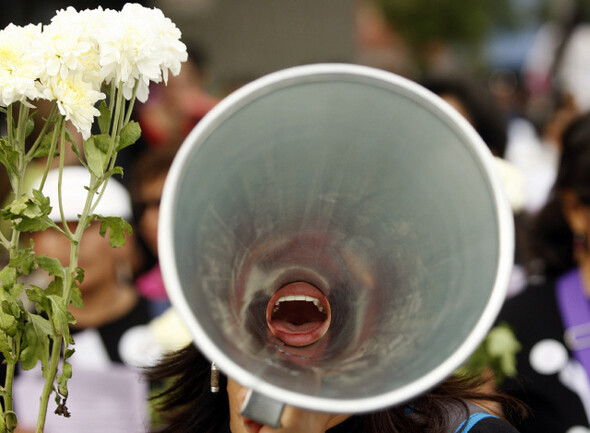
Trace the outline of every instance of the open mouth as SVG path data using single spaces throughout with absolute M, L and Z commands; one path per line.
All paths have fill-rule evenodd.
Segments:
M 267 306 L 266 315 L 267 324 L 273 335 L 288 346 L 301 347 L 310 345 L 320 340 L 326 333 L 330 325 L 331 317 L 330 305 L 325 295 L 314 285 L 304 282 L 294 282 L 281 287 L 271 298 Z

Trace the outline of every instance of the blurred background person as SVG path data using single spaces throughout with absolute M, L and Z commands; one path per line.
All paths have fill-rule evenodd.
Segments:
M 193 128 L 219 100 L 206 92 L 207 74 L 205 55 L 197 47 L 193 46 L 188 49 L 189 56 L 187 61 L 183 63 L 180 73 L 176 76 L 170 76 L 167 83 L 153 83 L 150 87 L 150 97 L 146 102 L 137 104 L 135 115 L 142 129 L 142 139 L 150 149 L 167 147 L 177 149 Z
M 526 273 L 522 256 L 523 240 L 523 231 L 521 227 L 524 223 L 522 214 L 525 209 L 526 201 L 526 180 L 521 172 L 512 164 L 505 159 L 506 148 L 508 143 L 508 131 L 509 119 L 506 111 L 495 98 L 485 82 L 464 74 L 434 74 L 421 79 L 421 84 L 442 98 L 468 120 L 487 146 L 494 157 L 498 171 L 515 217 L 516 229 L 516 245 L 515 264 L 507 296 L 511 296 L 521 291 L 526 282 Z
M 161 313 L 170 306 L 158 261 L 158 225 L 160 200 L 168 171 L 175 155 L 175 149 L 164 148 L 145 151 L 134 163 L 131 174 L 130 189 L 133 203 L 134 217 L 137 227 L 136 234 L 138 241 L 146 250 L 144 268 L 142 273 L 137 277 L 135 285 L 139 293 L 152 301 L 155 316 Z
M 69 307 L 77 323 L 70 328 L 75 341 L 75 354 L 68 359 L 76 373 L 68 383 L 69 392 L 68 407 L 71 413 L 71 419 L 53 415 L 51 406 L 46 423 L 45 432 L 113 432 L 146 431 L 148 385 L 140 380 L 140 374 L 123 364 L 124 352 L 135 348 L 119 344 L 127 331 L 137 325 L 148 323 L 152 317 L 149 301 L 138 294 L 131 281 L 131 265 L 136 246 L 129 236 L 123 248 L 111 248 L 108 239 L 100 235 L 100 221 L 93 221 L 85 231 L 80 244 L 79 264 L 84 270 L 84 280 L 79 286 L 84 307 Z M 40 368 L 27 371 L 20 371 L 14 385 L 14 399 L 20 427 L 23 431 L 34 430 L 37 416 L 39 396 L 44 383 Z M 89 174 L 86 168 L 73 166 L 63 168 L 63 210 L 70 229 L 74 229 L 85 202 L 87 190 L 83 187 L 89 183 Z M 95 212 L 104 216 L 116 216 L 131 219 L 131 202 L 127 190 L 112 177 Z M 70 244 L 64 235 L 52 229 L 31 234 L 36 254 L 57 258 L 65 265 L 69 264 Z M 53 207 L 50 218 L 61 225 L 61 219 L 58 205 L 57 170 L 49 173 L 43 192 L 48 196 Z
M 517 356 L 518 376 L 506 381 L 503 390 L 523 400 L 530 408 L 530 416 L 516 426 L 521 433 L 545 431 L 558 432 L 586 431 L 590 426 L 590 348 L 585 327 L 590 320 L 590 258 L 588 238 L 590 234 L 590 113 L 577 118 L 566 130 L 561 141 L 561 155 L 557 177 L 546 204 L 534 218 L 529 235 L 530 255 L 538 264 L 535 278 L 523 292 L 507 301 L 497 321 L 511 325 L 522 346 L 521 352 Z

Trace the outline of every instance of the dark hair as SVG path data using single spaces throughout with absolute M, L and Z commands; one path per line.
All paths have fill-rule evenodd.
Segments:
M 155 428 L 154 433 L 218 433 L 229 421 L 228 395 L 226 389 L 227 380 L 222 374 L 219 393 L 214 394 L 210 392 L 210 363 L 198 350 L 194 345 L 190 344 L 186 348 L 171 354 L 159 365 L 148 372 L 148 379 L 154 382 L 167 384 L 162 391 L 153 397 L 154 406 L 162 418 L 162 426 Z M 360 416 L 364 433 L 418 433 L 426 430 L 432 433 L 441 433 L 445 431 L 449 406 L 457 407 L 467 415 L 468 409 L 465 401 L 495 402 L 500 404 L 519 415 L 523 415 L 524 410 L 521 404 L 509 397 L 494 393 L 485 393 L 480 390 L 484 379 L 452 376 L 434 389 L 413 401 L 411 407 L 416 416 L 408 417 L 406 405 Z
M 561 195 L 564 191 L 573 191 L 582 203 L 590 206 L 590 113 L 586 113 L 573 120 L 563 133 L 561 145 L 561 152 L 557 176 L 545 206 L 532 218 L 530 232 L 528 238 L 530 262 L 539 264 L 542 269 L 534 271 L 540 272 L 546 277 L 555 277 L 575 267 L 576 263 L 573 254 L 573 234 L 565 217 L 562 210 Z
M 430 76 L 421 80 L 421 84 L 434 93 L 440 96 L 450 95 L 458 99 L 465 109 L 474 128 L 495 156 L 504 157 L 508 138 L 507 132 L 508 124 L 508 116 L 500 107 L 491 91 L 485 84 L 468 77 L 458 76 Z

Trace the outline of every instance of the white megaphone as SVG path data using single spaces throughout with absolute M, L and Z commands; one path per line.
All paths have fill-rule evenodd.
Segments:
M 322 64 L 291 68 L 260 78 L 223 99 L 194 129 L 181 148 L 169 172 L 162 199 L 159 234 L 161 267 L 170 297 L 201 351 L 229 376 L 252 390 L 243 410 L 249 419 L 276 426 L 284 404 L 319 411 L 346 413 L 372 411 L 404 402 L 436 385 L 460 366 L 487 334 L 504 299 L 513 257 L 513 219 L 488 149 L 468 122 L 439 98 L 413 82 L 390 73 L 356 65 Z

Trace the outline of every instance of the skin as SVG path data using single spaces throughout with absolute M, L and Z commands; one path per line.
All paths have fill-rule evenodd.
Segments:
M 343 422 L 351 416 L 347 414 L 332 414 L 308 411 L 290 406 L 286 406 L 283 412 L 281 420 L 281 425 L 278 429 L 274 429 L 268 426 L 259 424 L 243 418 L 240 414 L 240 409 L 248 391 L 249 390 L 232 379 L 228 379 L 227 392 L 228 390 L 230 413 L 230 429 L 232 433 L 324 433 L 329 429 Z

